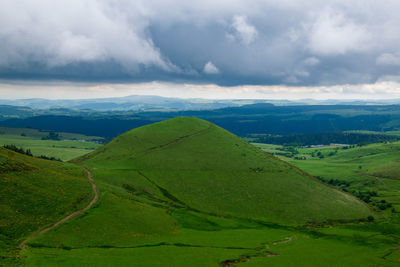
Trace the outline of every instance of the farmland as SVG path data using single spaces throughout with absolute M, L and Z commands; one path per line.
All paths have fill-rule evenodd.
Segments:
M 30 149 L 34 156 L 39 156 L 43 155 L 48 157 L 52 157 L 66 161 L 88 153 L 101 146 L 101 144 L 99 144 L 103 139 L 99 137 L 87 136 L 79 134 L 65 133 L 60 133 L 58 139 L 60 140 L 45 139 L 49 137 L 49 132 L 42 132 L 34 129 L 20 128 L 0 127 L 0 145 L 14 145 L 26 149 Z

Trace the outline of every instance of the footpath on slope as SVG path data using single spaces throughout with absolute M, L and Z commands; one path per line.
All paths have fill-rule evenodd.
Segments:
M 213 124 L 209 123 L 208 127 L 204 129 L 179 137 L 167 143 L 152 147 L 149 148 L 139 154 L 139 158 L 141 156 L 143 156 L 153 151 L 160 150 L 167 147 L 177 144 L 183 141 L 188 138 L 196 135 L 200 135 L 209 131 L 213 126 Z
M 37 232 L 30 236 L 22 242 L 19 246 L 20 250 L 24 250 L 26 249 L 25 245 L 34 238 L 51 230 L 63 223 L 90 209 L 96 202 L 98 199 L 98 191 L 95 183 L 92 177 L 92 173 L 88 169 L 84 168 L 87 172 L 88 176 L 88 178 L 92 186 L 92 188 L 94 192 L 94 196 L 90 203 L 85 208 L 78 210 L 71 214 L 65 217 L 59 221 L 50 226 L 47 227 Z
M 364 176 L 376 179 L 379 182 L 384 185 L 386 185 L 386 184 L 380 177 L 370 174 L 364 173 L 357 171 L 353 171 L 360 176 Z

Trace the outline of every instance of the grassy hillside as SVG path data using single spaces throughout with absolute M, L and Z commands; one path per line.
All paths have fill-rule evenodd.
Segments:
M 295 157 L 305 158 L 305 160 L 294 160 L 291 158 L 285 158 L 290 162 L 326 182 L 341 187 L 345 190 L 357 196 L 370 204 L 370 206 L 377 210 L 392 213 L 392 211 L 400 211 L 400 166 L 399 162 L 400 158 L 400 142 L 394 142 L 385 144 L 373 144 L 365 146 L 359 146 L 347 148 L 339 148 L 329 147 L 314 149 L 316 148 L 304 148 L 298 150 L 299 154 Z M 319 151 L 323 157 L 321 159 L 315 156 Z
M 280 146 L 263 144 L 254 144 L 265 150 L 273 153 L 315 176 L 323 182 L 344 190 L 352 194 L 367 203 L 373 209 L 383 215 L 378 218 L 375 223 L 368 227 L 370 231 L 381 232 L 382 236 L 391 237 L 398 243 L 392 249 L 385 254 L 380 255 L 385 259 L 392 259 L 384 266 L 397 266 L 400 261 L 400 252 L 398 244 L 400 236 L 400 142 L 373 144 L 363 146 L 329 147 L 330 146 L 315 148 L 290 148 L 291 153 L 282 154 L 282 150 L 289 149 Z M 351 230 L 346 234 L 356 236 Z M 382 245 L 382 241 L 377 241 L 376 246 Z M 330 229 L 337 232 L 339 229 Z M 296 154 L 291 154 L 295 150 Z M 343 228 L 338 231 L 343 232 Z
M 104 147 L 79 160 L 97 171 L 115 169 L 132 170 L 162 190 L 164 195 L 178 204 L 211 214 L 256 219 L 289 224 L 316 221 L 364 218 L 371 214 L 368 208 L 353 197 L 330 188 L 316 181 L 301 171 L 265 153 L 232 134 L 208 122 L 193 118 L 177 118 L 138 128 L 120 136 Z M 134 190 L 138 186 L 133 181 L 128 183 Z
M 14 261 L 17 254 L 17 247 L 20 242 L 31 234 L 44 226 L 55 222 L 71 212 L 87 204 L 92 196 L 92 191 L 85 172 L 81 168 L 74 165 L 38 159 L 19 154 L 0 147 L 0 208 L 1 212 L 0 219 L 0 258 L 6 262 Z
M 84 216 L 80 216 L 32 240 L 21 254 L 26 266 L 133 266 L 233 266 L 328 266 L 379 266 L 389 266 L 398 262 L 398 229 L 391 224 L 365 221 L 314 223 L 306 224 L 301 215 L 303 209 L 307 212 L 315 211 L 314 220 L 324 220 L 336 215 L 358 218 L 371 213 L 353 197 L 344 198 L 343 202 L 335 201 L 345 195 L 315 181 L 295 168 L 261 152 L 235 136 L 207 122 L 189 118 L 178 118 L 173 120 L 136 129 L 123 135 L 104 147 L 77 160 L 91 167 L 100 194 L 98 202 Z M 320 202 L 329 199 L 334 204 L 325 206 L 331 211 L 320 214 L 319 203 L 311 202 L 314 196 L 305 196 L 303 191 L 316 194 Z M 348 211 L 345 207 L 357 206 L 362 211 Z M 287 207 L 295 215 L 287 217 L 283 207 Z M 299 193 L 304 200 L 298 200 Z M 281 207 L 282 211 L 278 212 L 276 207 Z M 273 170 L 280 170 L 279 175 Z

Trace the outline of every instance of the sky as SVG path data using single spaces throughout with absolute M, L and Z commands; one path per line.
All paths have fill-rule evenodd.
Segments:
M 327 99 L 332 98 L 355 99 L 400 98 L 400 1 L 354 0 L 303 0 L 204 0 L 200 1 L 154 0 L 0 0 L 0 98 L 46 97 L 51 98 L 76 98 L 121 96 L 131 94 L 154 94 L 177 97 L 298 99 L 305 98 Z

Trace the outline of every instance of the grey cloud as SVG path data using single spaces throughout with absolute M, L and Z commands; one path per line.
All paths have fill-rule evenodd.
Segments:
M 379 65 L 383 65 L 383 66 L 387 65 L 392 66 L 400 66 L 400 56 L 399 54 L 383 53 L 385 54 L 381 54 L 376 60 L 376 63 Z
M 202 83 L 209 82 L 226 85 L 263 84 L 330 85 L 348 83 L 372 83 L 384 77 L 400 75 L 398 68 L 400 64 L 398 49 L 400 42 L 400 18 L 397 13 L 400 8 L 400 2 L 392 0 L 384 1 L 363 0 L 358 1 L 332 0 L 328 1 L 310 0 L 305 1 L 273 0 L 211 0 L 195 1 L 159 0 L 61 0 L 57 1 L 45 0 L 0 0 L 0 79 L 38 79 L 148 81 L 155 80 Z

